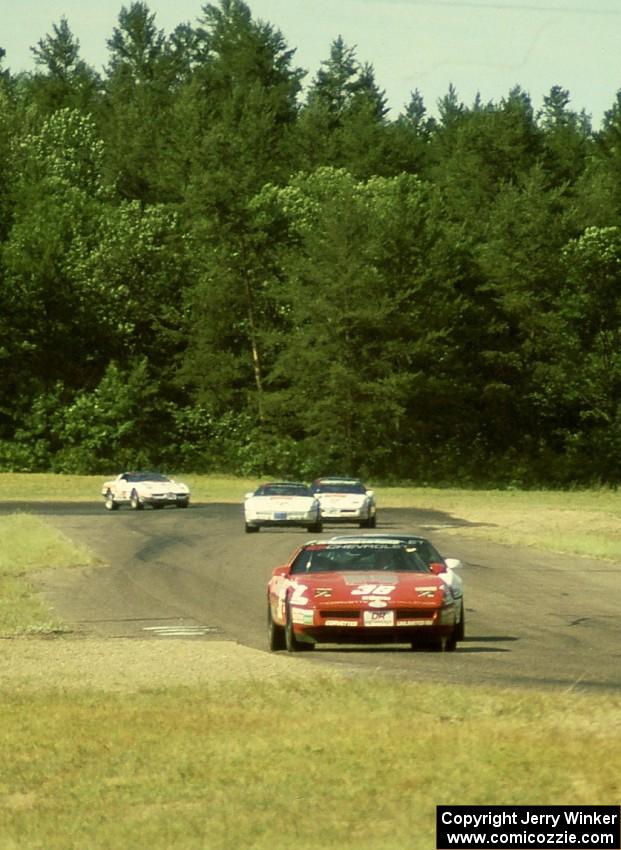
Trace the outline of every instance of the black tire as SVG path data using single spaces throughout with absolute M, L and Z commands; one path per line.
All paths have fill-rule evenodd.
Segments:
M 438 648 L 438 643 L 437 639 L 423 638 L 419 638 L 412 640 L 411 645 L 411 651 L 424 652 L 434 651 Z
M 287 601 L 286 610 L 286 624 L 284 630 L 285 648 L 289 653 L 313 650 L 314 646 L 312 643 L 308 643 L 297 640 L 293 628 L 290 607 Z
M 140 501 L 137 492 L 133 490 L 130 497 L 130 506 L 132 510 L 142 510 L 144 506 Z
M 465 613 L 462 599 L 461 606 L 461 611 L 460 622 L 456 625 L 455 634 L 455 641 L 465 641 Z
M 253 526 L 247 523 L 245 523 L 245 532 L 248 533 L 258 533 L 260 529 L 260 526 Z
M 183 509 L 188 508 L 189 502 L 189 500 L 180 500 L 182 501 L 177 501 L 176 506 L 178 508 L 179 508 Z
M 367 527 L 372 529 L 376 528 L 377 520 L 376 515 L 373 515 L 373 516 L 369 518 Z
M 456 650 L 456 643 L 454 633 L 451 636 L 447 637 L 421 639 L 411 642 L 411 648 L 414 651 L 449 652 Z
M 286 649 L 285 636 L 285 631 L 282 627 L 274 623 L 271 612 L 270 606 L 268 601 L 267 616 L 268 647 L 271 652 L 280 651 Z
M 359 528 L 376 528 L 376 520 L 375 516 L 372 516 L 363 521 L 359 523 Z
M 108 490 L 105 497 L 105 501 L 104 505 L 107 510 L 112 511 L 118 510 L 119 504 L 116 502 L 112 493 L 110 490 Z
M 453 633 L 445 640 L 443 649 L 438 650 L 440 651 L 449 652 L 454 652 L 457 647 L 457 641 L 456 634 L 458 630 L 454 629 Z

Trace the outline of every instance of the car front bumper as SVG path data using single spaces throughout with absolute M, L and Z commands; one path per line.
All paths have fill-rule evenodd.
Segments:
M 317 608 L 291 607 L 291 619 L 294 632 L 297 637 L 319 643 L 409 643 L 413 641 L 449 637 L 454 633 L 457 613 L 455 605 L 448 605 L 441 608 L 427 609 L 400 608 L 386 609 L 371 609 L 358 611 L 344 610 L 324 610 Z
M 149 494 L 139 495 L 140 502 L 146 505 L 173 505 L 187 503 L 189 502 L 189 494 Z
M 371 518 L 375 515 L 375 509 L 364 505 L 359 507 L 331 507 L 327 506 L 321 508 L 322 520 L 326 522 L 341 522 L 345 523 L 350 522 L 354 523 L 367 520 Z
M 311 512 L 275 512 L 270 514 L 266 513 L 245 515 L 245 520 L 246 524 L 253 527 L 274 526 L 305 526 L 314 525 L 321 521 L 321 514 L 317 511 Z

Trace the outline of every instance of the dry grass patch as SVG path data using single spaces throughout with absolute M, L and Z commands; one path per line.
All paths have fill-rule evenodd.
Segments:
M 114 478 L 121 470 L 112 470 L 108 475 L 86 476 L 43 473 L 0 473 L 0 501 L 102 501 L 101 488 L 104 481 Z M 194 502 L 242 502 L 246 492 L 255 489 L 260 482 L 256 479 L 241 478 L 233 476 L 189 475 L 171 470 L 162 470 L 171 477 L 188 484 Z
M 0 538 L 3 544 L 0 550 L 0 635 L 56 631 L 63 630 L 63 624 L 50 616 L 49 608 L 34 595 L 27 573 L 45 568 L 88 565 L 94 562 L 92 554 L 83 547 L 76 545 L 57 530 L 52 528 L 36 517 L 28 514 L 15 513 L 0 517 Z
M 547 491 L 441 489 L 428 487 L 380 487 L 376 488 L 380 521 L 382 508 L 417 508 L 436 511 L 467 521 L 473 525 L 458 528 L 454 533 L 512 545 L 525 545 L 555 551 L 621 561 L 621 505 L 619 496 L 615 490 Z M 40 474 L 0 473 L 0 500 L 32 501 L 101 501 L 101 486 L 106 476 L 83 476 Z M 174 470 L 169 473 L 188 484 L 195 502 L 241 503 L 246 492 L 254 490 L 259 482 L 255 479 L 220 475 L 175 475 Z
M 481 804 L 616 804 L 621 790 L 617 765 L 621 763 L 620 698 L 443 688 L 381 680 L 348 680 L 318 677 L 311 682 L 289 677 L 275 682 L 215 683 L 201 687 L 110 695 L 95 691 L 23 693 L 18 690 L 4 694 L 0 724 L 0 756 L 4 768 L 0 784 L 0 828 L 5 848 L 26 847 L 66 850 L 121 848 L 160 850 L 228 850 L 246 846 L 259 850 L 349 850 L 397 850 L 434 847 L 435 807 L 438 803 Z
M 438 511 L 467 521 L 473 525 L 446 530 L 458 536 L 484 539 L 503 544 L 531 546 L 552 551 L 621 561 L 621 502 L 618 492 L 611 490 L 575 491 L 496 491 L 444 490 L 429 488 L 387 488 L 378 492 L 378 500 L 382 499 L 381 504 Z

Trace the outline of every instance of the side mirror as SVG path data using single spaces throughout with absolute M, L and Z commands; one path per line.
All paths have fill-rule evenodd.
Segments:
M 443 564 L 434 562 L 430 564 L 430 569 L 435 575 L 439 575 L 447 572 L 447 567 Z
M 282 565 L 274 568 L 272 575 L 275 576 L 288 576 L 290 572 L 290 565 Z
M 452 558 L 445 558 L 445 562 L 448 569 L 452 570 L 459 569 L 464 566 L 460 559 Z

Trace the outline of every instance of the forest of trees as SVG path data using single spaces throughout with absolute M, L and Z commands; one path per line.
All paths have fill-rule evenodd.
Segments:
M 0 470 L 101 473 L 146 466 L 178 471 L 309 477 L 330 472 L 430 484 L 568 487 L 619 483 L 621 470 L 621 90 L 596 132 L 586 114 L 571 111 L 569 91 L 555 86 L 537 107 L 519 86 L 498 102 L 463 104 L 452 86 L 431 118 L 418 91 L 394 120 L 372 67 L 336 36 L 318 70 L 301 69 L 277 26 L 255 19 L 243 0 L 220 0 L 197 9 L 197 23 L 162 32 L 146 2 L 122 7 L 107 44 L 110 59 L 102 75 L 85 63 L 66 18 L 33 45 L 34 72 L 12 74 L 0 49 Z

